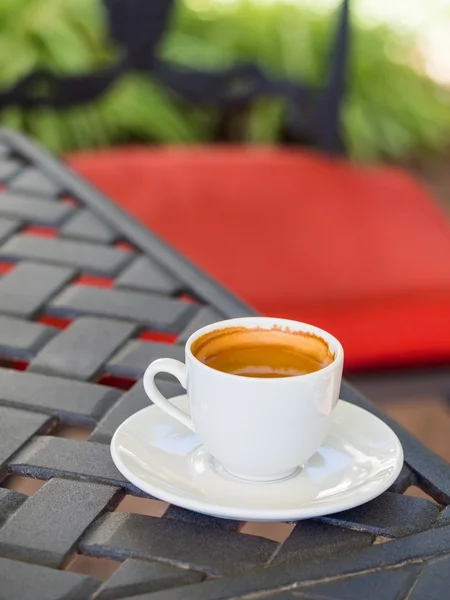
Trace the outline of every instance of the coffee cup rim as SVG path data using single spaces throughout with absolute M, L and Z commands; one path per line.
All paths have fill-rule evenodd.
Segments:
M 304 374 L 287 377 L 278 377 L 257 379 L 220 371 L 215 371 L 222 376 L 267 385 L 271 385 L 282 382 L 286 383 L 299 379 L 303 380 L 315 376 L 319 373 L 323 374 L 337 367 L 336 365 L 343 362 L 344 352 L 342 345 L 337 338 L 328 332 L 314 325 L 304 322 L 274 317 L 253 316 L 249 317 L 241 317 L 223 320 L 212 323 L 201 328 L 192 333 L 185 344 L 186 357 L 190 357 L 196 364 L 210 372 L 215 370 L 202 362 L 192 353 L 191 348 L 193 342 L 204 334 L 220 329 L 224 329 L 237 326 L 241 326 L 250 328 L 258 325 L 264 327 L 265 322 L 267 327 L 277 325 L 285 328 L 290 327 L 295 331 L 303 331 L 316 334 L 324 340 L 335 356 L 333 362 L 318 371 Z

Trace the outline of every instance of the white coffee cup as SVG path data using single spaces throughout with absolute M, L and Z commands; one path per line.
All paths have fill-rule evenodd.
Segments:
M 146 393 L 153 402 L 168 414 L 196 433 L 207 451 L 231 474 L 248 480 L 259 481 L 279 480 L 290 476 L 316 452 L 329 432 L 333 410 L 338 402 L 343 366 L 343 348 L 337 339 L 323 330 L 304 323 L 276 318 L 250 317 L 221 321 L 200 329 L 190 336 L 185 347 L 186 364 L 170 358 L 161 358 L 151 363 L 144 374 L 143 382 Z M 236 326 L 250 328 L 272 329 L 278 327 L 315 334 L 325 340 L 334 356 L 333 362 L 320 370 L 299 376 L 272 378 L 248 377 L 226 373 L 209 367 L 194 356 L 190 348 L 194 341 L 208 332 Z M 176 377 L 187 391 L 190 408 L 190 415 L 183 412 L 162 395 L 155 385 L 154 377 L 163 371 Z

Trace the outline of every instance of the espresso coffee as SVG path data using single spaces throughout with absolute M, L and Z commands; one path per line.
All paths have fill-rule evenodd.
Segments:
M 315 334 L 301 331 L 292 331 L 275 327 L 271 329 L 236 327 L 230 327 L 209 332 L 194 341 L 191 347 L 192 353 L 198 360 L 212 368 L 223 372 L 246 377 L 269 378 L 291 377 L 315 372 L 331 364 L 335 357 L 325 340 Z

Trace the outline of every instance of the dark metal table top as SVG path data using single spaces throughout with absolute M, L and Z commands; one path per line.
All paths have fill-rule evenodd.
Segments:
M 281 543 L 244 533 L 246 524 L 203 516 L 170 505 L 160 517 L 126 512 L 129 496 L 146 496 L 126 481 L 113 465 L 108 446 L 114 430 L 127 416 L 149 404 L 139 380 L 148 362 L 161 355 L 183 358 L 183 343 L 196 328 L 222 318 L 252 314 L 251 309 L 224 290 L 58 162 L 24 138 L 5 130 L 0 137 L 0 348 L 0 600 L 139 598 L 143 600 L 212 600 L 238 598 L 358 600 L 362 598 L 405 599 L 411 600 L 445 598 L 450 585 L 450 466 L 385 417 L 403 442 L 407 464 L 392 489 L 368 504 L 342 513 L 289 526 L 290 535 Z M 78 555 L 87 555 L 110 566 L 110 577 L 104 581 L 66 569 Z M 35 493 L 28 495 L 7 488 L 11 476 L 38 479 Z M 377 414 L 377 409 L 344 383 L 342 397 Z M 87 430 L 86 439 L 70 439 L 62 433 L 67 426 Z M 421 488 L 431 499 L 403 495 L 412 485 Z M 167 393 L 174 395 L 181 391 L 171 380 L 160 380 Z

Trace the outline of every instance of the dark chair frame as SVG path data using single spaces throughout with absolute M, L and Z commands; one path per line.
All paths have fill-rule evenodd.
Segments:
M 283 98 L 286 106 L 286 115 L 284 129 L 286 141 L 313 145 L 330 154 L 337 154 L 343 151 L 342 137 L 340 131 L 340 110 L 345 89 L 349 40 L 349 0 L 343 0 L 339 14 L 338 23 L 332 48 L 330 65 L 325 85 L 320 89 L 300 83 L 294 83 L 270 77 L 255 64 L 237 64 L 230 68 L 219 71 L 204 71 L 177 67 L 159 59 L 157 55 L 157 47 L 165 31 L 174 0 L 104 0 L 107 9 L 110 37 L 122 50 L 121 57 L 115 65 L 97 72 L 67 77 L 59 77 L 48 71 L 38 71 L 30 73 L 8 90 L 0 91 L 0 110 L 11 105 L 29 110 L 44 106 L 61 109 L 93 102 L 103 94 L 126 72 L 135 71 L 150 75 L 186 102 L 206 107 L 212 107 L 225 116 L 244 109 L 257 98 L 266 96 Z M 246 86 L 236 86 L 236 82 L 244 81 Z

